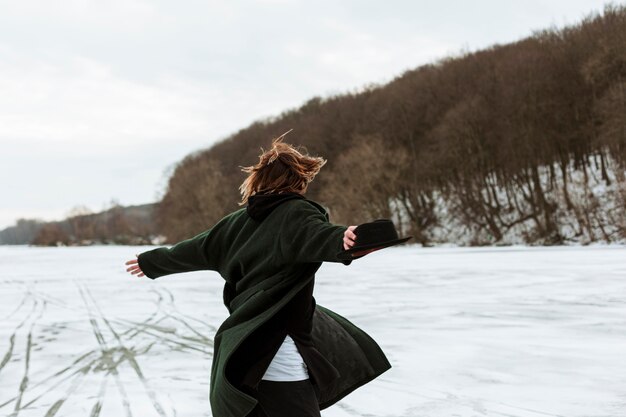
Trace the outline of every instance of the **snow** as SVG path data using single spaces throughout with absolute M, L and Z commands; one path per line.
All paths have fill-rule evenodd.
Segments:
M 423 248 L 412 244 L 371 253 L 350 265 L 324 264 L 318 272 L 315 294 L 317 302 L 348 318 L 378 341 L 394 367 L 322 413 L 324 417 L 359 416 L 403 417 L 496 416 L 518 417 L 561 416 L 626 416 L 626 359 L 626 245 L 535 247 Z M 150 247 L 113 246 L 40 248 L 21 246 L 0 246 L 0 415 L 28 417 L 211 416 L 208 396 L 213 334 L 228 314 L 222 303 L 222 280 L 216 272 L 204 271 L 172 275 L 152 281 L 127 274 L 124 262 Z
M 540 183 L 546 200 L 557 207 L 553 217 L 558 234 L 566 244 L 585 245 L 600 241 L 622 244 L 626 244 L 626 237 L 623 232 L 626 227 L 626 170 L 605 151 L 605 163 L 610 186 L 603 180 L 599 154 L 588 155 L 586 162 L 586 175 L 582 168 L 575 169 L 573 159 L 567 164 L 567 197 L 564 192 L 562 171 L 559 162 L 537 168 Z M 483 202 L 488 212 L 498 206 L 497 215 L 492 220 L 503 237 L 496 242 L 492 232 L 479 224 L 485 222 L 480 210 L 474 212 L 475 206 L 458 199 L 458 192 L 444 192 L 434 189 L 430 198 L 434 204 L 431 215 L 437 222 L 421 231 L 432 245 L 452 244 L 464 246 L 481 245 L 509 245 L 542 244 L 543 238 L 538 238 L 537 223 L 530 214 L 535 210 L 522 196 L 522 190 L 509 184 L 505 187 L 498 183 L 492 172 L 482 182 L 492 184 L 493 190 L 481 187 L 479 192 L 473 191 L 474 198 Z M 411 234 L 412 219 L 399 199 L 389 198 L 389 205 L 392 213 L 391 217 L 401 236 Z M 550 171 L 554 172 L 554 184 L 550 180 Z M 513 204 L 510 199 L 512 194 L 518 204 Z M 531 194 L 530 190 L 524 189 L 524 194 Z M 424 213 L 418 214 L 417 218 L 425 217 Z M 469 191 L 462 187 L 463 194 Z M 573 206 L 568 209 L 568 200 Z M 543 212 L 537 217 L 542 218 Z

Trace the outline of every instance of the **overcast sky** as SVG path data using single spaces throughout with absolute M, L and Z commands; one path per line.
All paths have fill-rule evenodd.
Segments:
M 257 120 L 302 105 L 308 98 L 352 91 L 370 83 L 385 83 L 408 69 L 466 50 L 473 50 L 530 36 L 533 30 L 576 23 L 591 12 L 600 12 L 606 2 L 593 0 L 459 1 L 308 1 L 266 0 L 208 1 L 62 0 L 58 1 L 0 0 L 0 230 L 21 217 L 54 220 L 63 218 L 74 206 L 85 205 L 95 212 L 109 206 L 112 198 L 125 205 L 155 202 L 165 186 L 167 169 L 193 150 L 205 148 Z M 297 126 L 293 126 L 292 142 L 297 143 Z

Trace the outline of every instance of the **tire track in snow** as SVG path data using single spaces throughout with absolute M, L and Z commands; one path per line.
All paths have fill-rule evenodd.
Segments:
M 154 408 L 161 417 L 167 417 L 167 416 L 154 391 L 150 386 L 141 369 L 135 357 L 135 353 L 125 346 L 119 334 L 117 333 L 99 307 L 89 289 L 85 285 L 84 289 L 86 294 L 90 297 L 93 304 L 101 319 L 106 325 L 114 336 L 117 341 L 122 354 L 129 363 L 137 375 L 151 401 Z
M 29 383 L 30 391 L 43 385 L 48 387 L 23 406 L 27 407 L 35 403 L 47 394 L 58 389 L 58 387 L 78 374 L 80 374 L 84 377 L 86 372 L 90 370 L 95 371 L 103 366 L 106 367 L 106 360 L 103 360 L 100 348 L 96 348 L 84 352 L 69 365 L 40 380 L 35 384 Z M 126 326 L 130 326 L 128 330 L 121 332 L 120 335 L 125 335 L 135 330 L 136 334 L 140 333 L 148 335 L 156 339 L 160 342 L 164 341 L 177 346 L 185 350 L 192 350 L 197 351 L 211 356 L 212 352 L 191 345 L 189 342 L 199 343 L 204 346 L 206 343 L 193 338 L 182 336 L 177 337 L 185 339 L 183 342 L 166 337 L 166 335 L 175 335 L 172 329 L 154 324 L 152 325 L 146 324 L 147 320 L 139 322 L 109 319 L 109 321 L 115 323 Z M 74 390 L 70 389 L 66 395 L 54 402 L 55 406 L 49 410 L 50 415 L 54 415 L 71 394 Z M 98 409 L 102 407 L 101 399 L 94 406 L 92 412 L 99 413 Z M 137 354 L 145 354 L 156 342 L 152 342 L 141 352 L 137 352 Z M 99 356 L 84 364 L 80 365 L 83 360 L 88 359 L 100 351 Z M 0 404 L 0 409 L 13 401 L 18 397 L 14 397 Z M 122 356 L 120 360 L 112 362 L 115 367 L 125 360 Z M 144 330 L 147 327 L 159 331 L 156 333 Z M 157 323 L 168 317 L 164 316 L 156 320 Z M 78 308 L 65 305 L 65 307 L 75 310 Z M 150 316 L 154 318 L 159 309 Z M 83 312 L 84 308 L 79 310 Z
M 54 417 L 68 398 L 72 395 L 79 386 L 82 381 L 91 368 L 92 366 L 88 365 L 80 369 L 80 374 L 75 377 L 63 397 L 54 402 L 52 406 L 48 409 L 44 417 Z
M 93 306 L 85 296 L 87 290 L 78 288 L 85 305 L 82 309 L 60 301 L 30 288 L 21 301 L 19 307 L 21 308 L 31 300 L 33 306 L 29 314 L 14 330 L 13 341 L 5 356 L 4 364 L 11 360 L 15 337 L 36 311 L 37 305 L 50 303 L 56 306 L 71 310 L 84 312 L 85 307 L 90 315 L 90 323 L 99 347 L 85 351 L 71 363 L 33 383 L 32 379 L 28 378 L 28 392 L 22 392 L 0 405 L 0 409 L 17 400 L 21 409 L 31 406 L 67 382 L 72 381 L 62 397 L 57 399 L 47 411 L 46 417 L 58 416 L 62 407 L 76 390 L 79 384 L 89 372 L 95 371 L 98 366 L 103 367 L 113 374 L 111 367 L 115 368 L 127 358 L 123 355 L 116 361 L 112 350 L 99 342 L 107 343 L 99 325 Z M 186 320 L 172 313 L 180 313 L 173 303 L 173 295 L 168 291 L 166 297 L 158 291 L 154 291 L 158 298 L 155 302 L 156 308 L 147 319 L 140 322 L 102 317 L 113 333 L 117 334 L 120 342 L 123 336 L 129 335 L 133 336 L 140 333 L 182 348 L 186 350 L 193 350 L 209 355 L 213 353 L 205 347 L 212 346 L 212 340 L 204 335 Z M 198 337 L 192 337 L 176 334 L 176 328 L 159 326 L 159 322 L 169 317 L 182 324 Z M 91 410 L 92 416 L 99 416 L 105 391 L 103 391 Z M 26 395 L 31 394 L 35 388 L 47 388 L 25 402 Z M 113 329 L 111 323 L 131 327 L 118 333 Z M 138 352 L 132 351 L 126 348 L 127 353 L 137 357 Z M 198 319 L 190 318 L 210 328 L 210 326 Z M 106 384 L 104 379 L 102 389 L 106 390 Z M 103 354 L 103 350 L 108 350 L 109 355 Z M 15 314 L 20 308 L 16 308 L 11 314 Z M 169 311 L 163 312 L 164 305 Z M 144 376 L 139 367 L 139 375 Z M 148 349 L 155 343 L 151 342 Z M 93 296 L 89 294 L 94 303 Z M 99 353 L 98 357 L 92 357 Z
M 29 297 L 29 292 L 27 291 L 23 296 L 23 297 L 20 303 L 16 306 L 12 312 L 5 316 L 2 320 L 7 320 L 11 317 L 24 305 L 26 301 Z
M 12 357 L 15 344 L 15 339 L 16 335 L 19 330 L 28 320 L 34 313 L 37 306 L 37 302 L 33 300 L 33 305 L 31 311 L 27 315 L 15 328 L 13 332 L 9 338 L 9 346 L 0 364 L 0 372 L 4 368 L 11 358 Z M 19 305 L 23 305 L 24 302 Z
M 75 281 L 86 308 L 92 328 L 92 330 L 100 347 L 103 362 L 112 374 L 115 382 L 122 398 L 122 404 L 126 417 L 132 417 L 132 413 L 130 409 L 130 403 L 125 389 L 120 378 L 119 373 L 112 359 L 113 350 L 109 348 L 91 309 L 84 292 L 79 283 Z
M 21 406 L 22 400 L 27 389 L 28 389 L 30 365 L 32 346 L 32 335 L 35 324 L 41 317 L 46 308 L 46 302 L 41 303 L 37 300 L 35 300 L 35 307 L 41 305 L 39 313 L 31 322 L 26 341 L 26 348 L 24 366 L 24 373 L 18 389 L 18 394 L 15 400 L 15 405 L 14 410 L 9 417 L 17 417 L 22 407 Z
M 104 374 L 99 390 L 96 402 L 92 408 L 91 412 L 89 417 L 99 417 L 102 407 L 102 399 L 105 397 L 108 380 L 108 374 Z
M 202 341 L 186 336 L 175 335 L 175 331 L 159 326 L 144 326 L 144 329 L 139 329 L 139 333 L 141 333 L 152 336 L 160 342 L 167 342 L 183 348 L 196 351 L 212 356 L 212 352 L 199 347 L 194 346 L 188 343 L 181 342 L 180 340 L 175 340 L 167 336 L 173 335 L 188 342 L 198 343 L 204 346 L 207 344 Z M 133 326 L 132 322 L 126 322 L 119 321 L 118 324 L 129 326 Z M 162 333 L 155 333 L 150 330 L 155 330 Z M 134 326 L 132 329 L 136 329 Z
M 168 306 L 176 315 L 169 312 L 165 311 L 165 314 L 169 317 L 179 322 L 189 329 L 189 330 L 195 334 L 209 346 L 213 348 L 213 340 L 202 333 L 188 323 L 183 317 L 188 319 L 197 321 L 206 326 L 214 333 L 216 332 L 216 328 L 198 319 L 191 317 L 185 315 L 178 310 L 175 304 L 173 294 L 167 288 L 162 289 L 168 294 Z
M 213 347 L 213 340 L 201 333 L 182 319 L 164 310 L 164 297 L 162 291 L 153 289 L 150 291 L 157 295 L 157 310 L 151 315 L 151 319 L 155 317 L 159 312 L 163 315 L 152 323 L 148 323 L 149 319 L 142 322 L 138 322 L 122 319 L 112 319 L 109 321 L 128 326 L 133 326 L 128 330 L 120 334 L 122 335 L 132 332 L 127 339 L 132 339 L 140 334 L 145 334 L 156 338 L 160 341 L 164 341 L 186 349 L 194 350 L 212 356 L 212 350 L 207 350 L 203 348 L 206 346 Z M 168 318 L 180 322 L 194 333 L 199 336 L 200 339 L 182 335 L 177 335 L 175 328 L 160 326 L 159 323 Z M 170 308 L 175 308 L 173 301 L 173 295 L 167 289 L 163 289 L 169 299 Z M 210 328 L 211 330 L 216 331 L 215 328 L 199 320 L 192 318 Z M 180 340 L 174 340 L 169 336 L 174 336 Z M 201 347 L 192 346 L 198 343 Z M 155 331 L 162 334 L 154 333 Z
M 47 383 L 47 389 L 40 393 L 23 406 L 26 407 L 33 404 L 51 391 L 57 390 L 60 385 L 78 374 L 84 375 L 91 369 L 102 367 L 104 361 L 101 347 L 82 352 L 78 358 L 74 359 L 72 363 L 33 384 L 29 380 L 29 385 L 30 391 Z M 73 306 L 38 291 L 29 288 L 27 293 L 20 304 L 23 305 L 25 300 L 30 297 L 35 302 L 32 296 L 37 294 L 37 299 L 48 301 L 57 306 L 83 313 L 84 309 Z M 0 369 L 11 359 L 14 342 L 15 334 L 33 313 L 34 309 L 28 317 L 23 320 L 16 328 L 10 340 L 10 347 L 1 363 Z M 158 312 L 158 308 L 150 317 L 142 322 L 133 322 L 134 325 L 140 325 L 154 318 Z M 80 362 L 97 353 L 101 353 L 98 357 L 91 359 L 91 361 L 81 366 Z M 4 407 L 17 399 L 17 395 L 0 404 L 0 409 Z M 65 396 L 54 403 L 62 404 L 69 395 Z M 120 334 L 124 335 L 131 332 L 134 328 L 130 328 Z M 154 343 L 154 342 L 147 347 L 146 352 Z
M 30 406 L 39 400 L 48 393 L 57 389 L 59 385 L 80 373 L 82 373 L 84 369 L 92 367 L 97 360 L 92 360 L 88 365 L 84 365 L 77 369 L 74 367 L 82 360 L 94 353 L 93 351 L 83 355 L 74 361 L 71 365 L 40 381 L 34 384 L 30 384 L 30 390 L 32 391 L 36 388 L 45 384 L 55 377 L 63 374 L 69 371 L 73 370 L 75 371 L 67 375 L 51 384 L 47 385 L 47 389 L 37 395 L 24 405 L 24 407 Z M 4 404 L 0 404 L 1 409 Z
M 157 295 L 157 299 L 155 302 L 156 306 L 156 310 L 145 320 L 139 324 L 149 325 L 149 321 L 150 322 L 156 319 L 155 324 L 163 320 L 166 317 L 162 317 L 156 320 L 157 314 L 161 313 L 162 307 L 163 295 L 158 291 L 153 289 L 150 291 Z M 132 333 L 129 337 L 130 340 L 139 334 L 139 330 Z M 129 333 L 134 329 L 130 329 L 122 334 Z
M 49 385 L 47 389 L 34 398 L 29 402 L 25 404 L 25 407 L 29 406 L 37 401 L 50 392 L 56 390 L 61 383 L 66 381 L 87 369 L 95 371 L 102 369 L 109 369 L 101 355 L 100 357 L 93 359 L 87 364 L 75 370 L 70 374 L 62 378 L 54 383 Z M 33 387 L 41 385 L 52 377 L 67 371 L 73 369 L 73 365 L 77 364 L 81 360 L 95 352 L 94 350 L 83 355 L 71 365 L 63 370 L 59 371 L 55 374 L 36 384 Z M 115 367 L 124 360 L 123 358 L 118 361 L 113 363 Z M 56 401 L 64 400 L 65 401 L 69 395 L 67 395 Z M 150 344 L 142 354 L 146 352 L 153 345 Z M 109 374 L 111 372 L 106 372 L 105 376 Z M 86 376 L 86 374 L 82 376 Z

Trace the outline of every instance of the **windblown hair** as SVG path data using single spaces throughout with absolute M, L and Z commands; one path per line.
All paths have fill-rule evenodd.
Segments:
M 297 148 L 282 141 L 283 137 L 292 130 L 272 140 L 272 148 L 266 151 L 261 147 L 261 154 L 259 158 L 259 162 L 255 165 L 240 168 L 249 175 L 239 187 L 242 198 L 238 205 L 246 205 L 249 197 L 260 192 L 278 193 L 285 192 L 303 192 L 327 161 L 321 157 L 314 157 L 307 155 L 306 149 Z

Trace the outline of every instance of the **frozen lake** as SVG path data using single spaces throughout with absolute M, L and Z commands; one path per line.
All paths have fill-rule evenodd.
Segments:
M 589 417 L 626 416 L 626 246 L 559 247 L 427 248 L 408 246 L 384 249 L 354 261 L 352 265 L 324 264 L 317 274 L 315 300 L 349 319 L 376 339 L 386 353 L 393 368 L 321 413 L 325 417 L 360 416 L 395 417 L 505 416 L 510 417 Z M 123 262 L 152 247 L 103 247 L 39 248 L 0 246 L 0 416 L 43 417 L 92 417 L 211 416 L 208 395 L 213 334 L 228 314 L 222 303 L 222 279 L 217 273 L 209 271 L 172 275 L 153 280 L 129 275 Z

